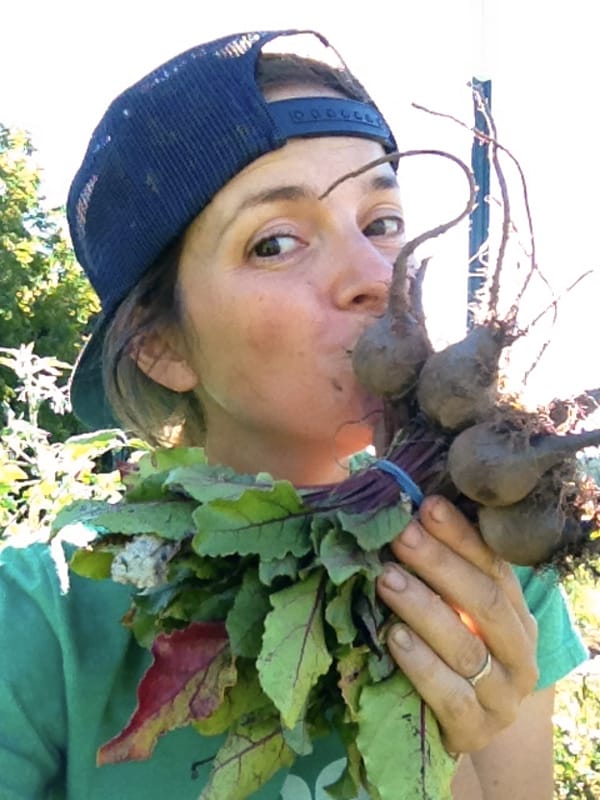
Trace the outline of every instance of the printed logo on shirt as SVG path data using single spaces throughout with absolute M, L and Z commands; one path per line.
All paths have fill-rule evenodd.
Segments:
M 280 796 L 281 800 L 332 800 L 324 788 L 337 780 L 342 773 L 346 765 L 346 758 L 342 758 L 331 763 L 324 768 L 319 775 L 316 782 L 314 795 L 305 780 L 297 775 L 289 774 L 286 779 L 282 787 Z M 370 800 L 365 791 L 361 789 L 355 800 Z

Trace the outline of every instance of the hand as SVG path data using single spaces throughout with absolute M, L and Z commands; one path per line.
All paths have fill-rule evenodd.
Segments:
M 400 563 L 388 564 L 378 583 L 378 595 L 402 622 L 390 628 L 388 643 L 391 655 L 432 710 L 440 725 L 445 746 L 452 753 L 471 752 L 484 748 L 497 733 L 515 720 L 522 700 L 532 692 L 537 681 L 536 650 L 537 626 L 524 601 L 519 583 L 509 565 L 492 552 L 464 516 L 447 500 L 433 495 L 423 502 L 418 516 L 392 544 L 392 551 Z M 478 674 L 486 663 L 489 651 L 491 658 L 490 666 L 474 686 L 467 679 Z M 466 613 L 469 618 L 460 617 L 456 610 Z

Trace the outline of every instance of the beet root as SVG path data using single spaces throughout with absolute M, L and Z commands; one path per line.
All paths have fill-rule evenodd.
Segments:
M 483 506 L 479 509 L 478 518 L 480 533 L 487 545 L 504 560 L 516 565 L 533 566 L 550 561 L 553 552 L 558 549 L 566 521 L 565 513 L 558 503 L 551 504 L 546 497 L 536 494 L 532 494 L 516 504 L 500 508 L 495 508 Z
M 497 399 L 498 370 L 500 355 L 509 338 L 503 325 L 498 322 L 474 327 L 465 338 L 430 356 L 421 370 L 417 390 L 417 399 L 420 407 L 433 422 L 447 430 L 460 430 L 471 424 L 490 416 Z
M 373 393 L 383 397 L 400 398 L 415 386 L 421 368 L 430 353 L 429 342 L 420 325 L 410 314 L 406 313 L 396 318 L 386 313 L 363 332 L 354 349 L 352 359 L 353 368 L 359 382 Z
M 453 482 L 458 489 L 470 499 L 489 507 L 509 506 L 520 501 L 532 491 L 545 472 L 580 449 L 600 444 L 600 430 L 564 435 L 539 435 L 532 437 L 527 430 L 516 430 L 510 426 L 502 426 L 489 422 L 471 426 L 456 436 L 449 449 L 447 466 Z

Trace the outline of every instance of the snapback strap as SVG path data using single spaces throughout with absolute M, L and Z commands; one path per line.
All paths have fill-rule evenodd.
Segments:
M 344 98 L 316 97 L 303 97 L 275 101 L 268 104 L 269 111 L 274 121 L 285 138 L 343 135 L 373 139 L 381 143 L 388 152 L 396 150 L 396 144 L 392 134 L 384 119 L 373 106 L 362 102 Z

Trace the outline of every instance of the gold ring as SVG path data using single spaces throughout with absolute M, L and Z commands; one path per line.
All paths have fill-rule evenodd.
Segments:
M 466 678 L 469 684 L 474 688 L 482 679 L 486 677 L 491 673 L 492 667 L 492 657 L 490 652 L 488 649 L 484 663 L 479 671 L 472 676 Z

